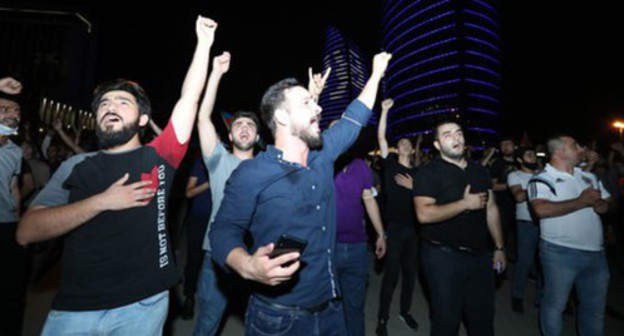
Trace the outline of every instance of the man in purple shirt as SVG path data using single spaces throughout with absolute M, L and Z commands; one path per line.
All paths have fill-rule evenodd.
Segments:
M 356 158 L 352 160 L 344 167 L 337 167 L 334 179 L 336 198 L 337 226 L 337 244 L 336 249 L 337 267 L 337 276 L 343 300 L 343 304 L 348 335 L 364 335 L 364 307 L 369 265 L 367 249 L 368 238 L 365 225 L 364 207 L 377 234 L 375 252 L 377 258 L 381 258 L 385 253 L 386 245 L 379 208 L 375 198 L 376 193 L 373 187 L 372 173 L 364 160 Z

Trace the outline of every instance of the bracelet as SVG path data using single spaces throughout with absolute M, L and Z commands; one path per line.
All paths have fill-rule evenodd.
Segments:
M 499 251 L 503 252 L 505 251 L 505 247 L 503 246 L 496 246 L 494 250 L 495 251 Z

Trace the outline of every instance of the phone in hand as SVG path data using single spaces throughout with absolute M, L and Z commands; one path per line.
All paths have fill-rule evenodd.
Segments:
M 298 252 L 302 254 L 307 245 L 307 241 L 302 239 L 285 234 L 282 234 L 278 240 L 275 244 L 273 251 L 268 256 L 272 259 L 284 254 L 294 252 Z M 282 265 L 282 267 L 287 267 L 296 261 L 292 260 Z

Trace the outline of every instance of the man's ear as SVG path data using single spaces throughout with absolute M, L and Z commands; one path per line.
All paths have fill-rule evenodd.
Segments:
M 273 117 L 276 123 L 280 125 L 285 126 L 289 124 L 290 118 L 289 114 L 286 110 L 282 108 L 279 108 L 275 110 L 274 115 Z
M 141 114 L 139 118 L 139 126 L 142 127 L 143 127 L 147 125 L 150 119 L 150 117 L 146 114 Z
M 440 145 L 438 141 L 436 139 L 433 143 L 434 147 L 439 151 L 440 151 Z

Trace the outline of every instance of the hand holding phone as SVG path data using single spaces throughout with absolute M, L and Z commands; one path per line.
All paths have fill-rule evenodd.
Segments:
M 298 238 L 285 234 L 283 234 L 278 240 L 275 244 L 273 251 L 269 254 L 269 258 L 273 259 L 274 258 L 284 254 L 294 252 L 299 252 L 301 255 L 307 245 L 307 241 L 302 239 Z M 287 267 L 296 261 L 291 261 L 282 265 L 282 267 Z

